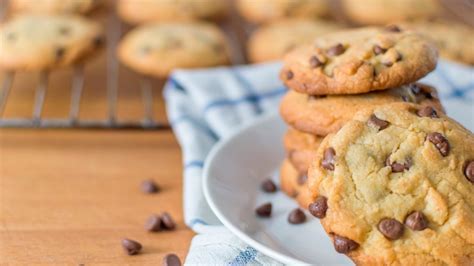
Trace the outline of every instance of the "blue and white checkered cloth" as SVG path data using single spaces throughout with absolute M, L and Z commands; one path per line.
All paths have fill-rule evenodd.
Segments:
M 227 265 L 278 265 L 281 264 L 265 256 L 241 241 L 224 228 L 212 212 L 207 204 L 202 191 L 202 175 L 203 165 L 207 155 L 216 142 L 244 124 L 249 123 L 264 112 L 276 111 L 281 97 L 287 90 L 277 78 L 281 63 L 268 64 L 196 70 L 179 70 L 173 73 L 166 85 L 164 92 L 169 120 L 183 151 L 184 185 L 184 212 L 186 224 L 199 234 L 193 240 L 186 260 L 186 264 Z M 472 131 L 474 127 L 474 69 L 466 66 L 442 61 L 434 72 L 422 80 L 436 87 L 449 114 Z

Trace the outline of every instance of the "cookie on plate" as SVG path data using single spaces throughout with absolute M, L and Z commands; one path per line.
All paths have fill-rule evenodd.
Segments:
M 452 60 L 468 64 L 474 65 L 474 50 L 473 46 L 474 42 L 474 28 L 468 26 L 464 24 L 453 21 L 441 20 L 421 21 L 416 21 L 402 24 L 403 29 L 404 27 L 415 30 L 429 38 L 435 43 L 439 51 L 441 57 Z
M 302 208 L 306 209 L 312 201 L 311 194 L 306 184 L 307 176 L 306 174 L 304 175 L 299 174 L 297 170 L 293 166 L 290 161 L 284 160 L 280 168 L 280 187 L 283 192 L 287 195 L 295 199 Z
M 354 114 L 358 111 L 364 108 L 394 102 L 409 102 L 433 106 L 440 111 L 444 111 L 438 98 L 436 89 L 430 86 L 419 83 L 409 84 L 399 88 L 363 94 L 345 95 L 311 96 L 293 91 L 289 91 L 283 98 L 280 105 L 280 113 L 283 119 L 291 126 L 300 131 L 315 135 L 324 136 L 337 131 L 348 121 L 352 119 Z
M 309 18 L 326 17 L 329 13 L 329 6 L 327 0 L 257 0 L 259 1 L 251 0 L 237 0 L 236 5 L 237 9 L 241 16 L 245 18 L 247 21 L 255 23 L 262 23 L 290 17 Z
M 295 169 L 302 175 L 306 175 L 307 171 L 317 149 L 323 138 L 318 136 L 302 132 L 290 127 L 284 136 L 284 146 L 287 153 L 287 157 Z
M 215 20 L 225 16 L 227 12 L 227 6 L 226 1 L 218 0 L 165 0 L 119 0 L 117 4 L 117 11 L 121 19 L 131 24 L 140 24 L 148 22 L 172 22 L 199 19 L 211 19 Z
M 283 55 L 298 45 L 309 43 L 315 38 L 327 33 L 336 31 L 342 28 L 340 25 L 333 23 L 319 20 L 303 19 L 286 19 L 284 20 L 279 20 L 266 25 L 261 26 L 252 33 L 247 44 L 248 57 L 251 62 L 261 62 L 281 59 Z
M 338 94 L 354 94 L 386 89 L 400 86 L 416 81 L 426 75 L 435 68 L 438 56 L 435 45 L 419 34 L 410 30 L 404 31 L 394 25 L 386 27 L 371 27 L 355 29 L 328 34 L 316 39 L 312 44 L 301 46 L 289 52 L 284 58 L 284 64 L 280 76 L 282 80 L 289 88 L 303 93 L 315 95 Z
M 352 21 L 361 24 L 377 24 L 381 25 L 400 21 L 434 17 L 439 15 L 442 11 L 442 7 L 437 0 L 341 0 L 341 7 L 346 16 Z
M 81 17 L 72 15 L 25 15 L 16 17 L 12 20 L 5 23 L 0 26 L 0 38 L 2 45 L 0 45 L 0 68 L 10 70 L 41 70 L 50 68 L 66 66 L 74 63 L 99 48 L 104 41 L 102 28 L 99 24 Z
M 121 41 L 118 48 L 118 55 L 121 62 L 139 73 L 161 77 L 166 77 L 173 69 L 180 68 L 191 68 L 208 67 L 220 65 L 224 65 L 229 63 L 229 50 L 223 33 L 214 25 L 202 22 L 194 22 L 190 23 L 185 22 L 181 23 L 156 23 L 144 25 L 137 28 L 128 33 Z
M 356 264 L 365 265 L 472 265 L 474 261 L 474 135 L 469 131 L 434 108 L 406 103 L 393 103 L 365 110 L 359 113 L 338 132 L 324 139 L 309 170 L 308 186 L 314 200 L 309 206 L 310 212 L 317 217 L 333 241 L 336 251 L 347 254 Z
M 23 13 L 39 13 L 54 14 L 71 13 L 84 14 L 89 12 L 98 6 L 103 1 L 99 0 L 42 0 L 38 1 L 32 0 L 10 0 L 9 5 L 10 9 L 14 12 Z

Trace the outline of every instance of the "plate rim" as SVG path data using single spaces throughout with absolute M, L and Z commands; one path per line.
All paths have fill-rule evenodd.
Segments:
M 215 159 L 220 150 L 236 137 L 246 131 L 259 125 L 268 120 L 279 119 L 278 112 L 271 112 L 255 119 L 252 122 L 245 124 L 227 136 L 218 141 L 210 151 L 204 163 L 202 186 L 205 199 L 212 211 L 223 225 L 241 240 L 263 254 L 286 264 L 309 265 L 307 263 L 280 253 L 255 240 L 242 231 L 229 220 L 225 216 L 219 209 L 212 199 L 209 186 L 211 179 L 209 173 L 211 164 Z

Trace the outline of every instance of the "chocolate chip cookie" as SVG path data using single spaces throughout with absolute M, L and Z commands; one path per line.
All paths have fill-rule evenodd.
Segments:
M 341 7 L 346 16 L 354 22 L 361 24 L 384 24 L 408 20 L 434 17 L 439 15 L 443 10 L 438 0 L 341 0 Z
M 438 56 L 435 45 L 418 33 L 407 30 L 401 30 L 396 24 L 386 27 L 373 27 L 354 29 L 325 35 L 315 40 L 312 44 L 301 46 L 289 52 L 284 59 L 284 65 L 280 75 L 281 80 L 290 88 L 296 91 L 313 95 L 342 94 L 355 94 L 397 87 L 416 81 L 426 75 L 435 68 Z
M 438 98 L 436 89 L 430 86 L 419 83 L 409 84 L 399 88 L 363 94 L 345 95 L 312 96 L 293 91 L 289 91 L 282 99 L 280 107 L 280 113 L 283 119 L 294 128 L 300 131 L 315 135 L 323 136 L 337 131 L 348 121 L 352 118 L 355 113 L 361 109 L 378 105 L 394 102 L 409 102 L 433 106 L 442 113 L 443 109 Z
M 286 133 L 284 137 L 284 146 L 287 153 L 287 157 L 293 166 L 299 173 L 301 175 L 306 175 L 307 171 L 317 149 L 323 138 L 318 136 L 302 132 L 297 130 L 290 127 Z
M 336 31 L 342 28 L 340 25 L 333 23 L 320 20 L 302 19 L 285 19 L 261 26 L 252 33 L 247 44 L 248 57 L 251 62 L 261 62 L 281 59 L 285 53 L 299 45 L 309 43 L 315 38 L 327 33 Z
M 185 22 L 181 23 L 159 23 L 143 25 L 133 30 L 126 35 L 119 44 L 118 55 L 121 62 L 138 72 L 149 75 L 161 77 L 166 77 L 174 68 L 191 68 L 208 67 L 220 65 L 224 65 L 229 63 L 228 47 L 223 33 L 214 25 L 202 22 L 196 22 L 188 23 Z
M 0 26 L 0 68 L 11 70 L 39 70 L 70 65 L 96 50 L 101 46 L 104 40 L 101 26 L 99 24 L 81 17 L 72 15 L 25 15 L 16 17 L 12 20 Z
M 302 175 L 295 169 L 289 160 L 284 160 L 280 168 L 280 187 L 283 192 L 289 196 L 295 199 L 301 207 L 306 209 L 311 202 L 311 194 L 306 184 L 307 176 L 306 174 Z
M 10 9 L 14 12 L 23 13 L 43 13 L 52 14 L 73 13 L 84 14 L 89 12 L 101 4 L 102 0 L 42 0 L 38 1 L 32 0 L 10 0 L 9 5 Z
M 121 19 L 131 24 L 142 24 L 148 22 L 168 22 L 185 21 L 201 19 L 210 19 L 214 20 L 219 19 L 225 16 L 227 12 L 227 6 L 226 1 L 218 0 L 173 0 L 169 1 L 159 0 L 119 0 L 117 4 L 117 11 Z
M 393 103 L 360 112 L 338 132 L 325 138 L 319 148 L 309 170 L 308 186 L 312 194 L 312 202 L 309 206 L 309 211 L 318 218 L 333 241 L 336 251 L 347 254 L 357 265 L 473 265 L 474 258 L 474 134 L 432 107 L 405 103 Z
M 243 18 L 244 17 L 247 21 L 255 23 L 261 23 L 278 20 L 284 18 L 292 17 L 303 18 L 314 18 L 327 16 L 329 12 L 329 6 L 327 1 L 323 0 L 257 0 L 259 1 L 251 0 L 236 0 L 237 9 Z

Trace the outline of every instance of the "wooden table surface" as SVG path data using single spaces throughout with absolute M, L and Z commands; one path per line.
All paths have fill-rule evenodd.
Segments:
M 184 225 L 182 209 L 182 171 L 180 150 L 172 131 L 49 129 L 0 129 L 0 265 L 160 265 L 164 255 L 171 252 L 177 254 L 183 261 L 194 233 Z M 85 88 L 81 104 L 80 119 L 106 118 L 107 114 L 106 95 L 106 51 L 102 52 L 86 63 Z M 15 76 L 14 82 L 3 117 L 7 118 L 31 116 L 38 73 L 20 73 Z M 68 117 L 72 69 L 65 69 L 52 72 L 43 113 L 46 118 Z M 119 86 L 118 117 L 124 120 L 139 119 L 143 117 L 143 106 L 141 102 L 138 76 L 125 68 L 119 67 Z M 176 231 L 151 233 L 145 231 L 144 224 L 149 215 L 168 210 L 178 224 Z M 126 255 L 121 246 L 121 238 L 130 238 L 141 242 L 144 246 L 142 254 L 135 256 Z M 160 82 L 154 82 L 155 118 L 162 119 L 166 118 L 161 97 Z M 162 192 L 152 195 L 140 192 L 140 183 L 146 179 L 154 179 L 162 188 Z M 0 74 L 0 85 L 5 77 Z

